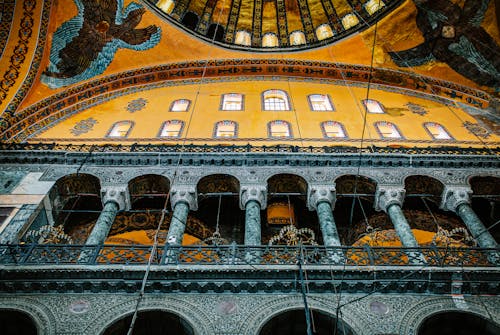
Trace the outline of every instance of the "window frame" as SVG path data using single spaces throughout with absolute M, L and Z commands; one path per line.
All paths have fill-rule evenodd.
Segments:
M 332 120 L 328 120 L 320 123 L 320 127 L 322 131 L 323 135 L 323 138 L 328 139 L 348 139 L 349 137 L 345 128 L 343 124 L 337 121 Z M 327 123 L 333 123 L 339 126 L 343 132 L 344 136 L 340 137 L 332 137 L 328 136 L 325 127 Z
M 272 120 L 267 123 L 268 133 L 268 138 L 271 139 L 292 139 L 293 137 L 293 133 L 291 125 L 291 123 L 285 120 Z M 277 122 L 282 122 L 282 123 L 287 125 L 288 129 L 288 136 L 273 136 L 272 131 L 272 126 Z
M 239 127 L 238 122 L 231 120 L 220 120 L 222 121 L 217 121 L 214 125 L 212 137 L 216 139 L 233 139 L 238 138 L 238 133 Z M 233 126 L 234 124 L 234 132 L 232 136 L 217 136 L 219 125 L 221 125 L 226 122 L 231 123 Z
M 375 129 L 379 135 L 380 139 L 385 140 L 403 140 L 406 138 L 405 137 L 399 128 L 395 123 L 388 121 L 377 121 L 373 123 Z M 380 129 L 379 130 L 379 125 L 385 124 L 389 124 L 395 128 L 399 135 L 399 137 L 388 137 L 384 136 Z
M 455 139 L 446 128 L 446 127 L 439 123 L 435 122 L 424 122 L 423 125 L 423 127 L 431 138 L 432 140 L 441 141 L 454 141 Z M 438 138 L 435 137 L 429 129 L 428 126 L 436 126 L 442 128 L 442 130 L 446 133 L 449 138 L 444 139 Z
M 131 120 L 119 120 L 121 121 L 117 121 L 112 124 L 105 136 L 105 138 L 118 139 L 128 138 L 132 129 L 134 128 L 135 124 L 135 122 Z M 124 136 L 111 136 L 111 134 L 116 126 L 120 125 L 118 124 L 128 124 L 129 126 Z
M 163 122 L 162 122 L 161 126 L 157 135 L 157 138 L 167 139 L 170 138 L 174 139 L 175 138 L 181 138 L 184 128 L 185 124 L 183 120 L 174 119 L 172 120 L 167 120 Z M 175 123 L 172 122 L 176 122 L 175 124 L 180 124 L 181 126 L 178 132 L 178 135 L 176 136 L 162 136 L 163 131 L 169 122 L 173 124 Z
M 170 106 L 169 107 L 169 112 L 179 112 L 181 113 L 188 112 L 191 106 L 191 100 L 189 99 L 180 98 L 182 99 L 177 99 L 171 102 Z M 181 111 L 174 111 L 173 108 L 176 102 L 178 102 L 179 101 L 188 101 L 186 109 Z
M 331 98 L 329 94 L 309 94 L 307 97 L 307 98 L 309 105 L 310 111 L 317 112 L 334 112 L 336 111 L 335 107 L 332 102 Z M 314 106 L 312 100 L 311 102 L 311 97 L 314 96 L 322 96 L 326 97 L 327 100 L 330 105 L 331 109 L 332 110 L 317 110 L 312 106 Z
M 376 114 L 378 115 L 387 114 L 385 107 L 380 101 L 373 99 L 363 99 L 362 102 L 363 105 L 367 114 Z M 371 112 L 368 106 L 368 102 L 372 102 L 376 102 L 382 111 L 382 113 L 375 112 Z
M 241 93 L 225 93 L 221 95 L 221 96 L 219 108 L 220 111 L 231 111 L 229 112 L 236 111 L 244 111 L 245 107 L 245 95 Z M 230 96 L 228 95 L 239 95 L 241 96 L 240 109 L 224 109 L 224 100 L 226 96 Z
M 278 89 L 268 89 L 270 90 L 266 90 L 261 93 L 261 107 L 263 111 L 272 111 L 276 112 L 291 111 L 291 105 L 288 93 L 286 91 Z M 285 109 L 266 109 L 266 100 L 271 99 L 283 99 L 278 96 L 277 92 L 279 92 L 283 94 L 284 95 L 284 99 Z M 274 96 L 268 97 L 266 98 L 266 94 L 272 95 Z

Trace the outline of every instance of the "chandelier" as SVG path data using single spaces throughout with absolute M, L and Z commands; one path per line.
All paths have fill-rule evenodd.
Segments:
M 290 246 L 301 245 L 317 245 L 317 242 L 315 240 L 315 234 L 313 230 L 309 228 L 302 228 L 298 229 L 293 225 L 289 225 L 282 228 L 279 233 L 272 237 L 269 241 L 269 245 L 286 245 Z
M 55 227 L 51 225 L 45 225 L 36 230 L 29 231 L 24 238 L 33 242 L 37 241 L 41 244 L 73 244 L 73 241 L 71 237 L 65 233 L 62 225 Z

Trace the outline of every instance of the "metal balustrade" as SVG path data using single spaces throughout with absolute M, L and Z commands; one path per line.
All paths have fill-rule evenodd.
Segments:
M 244 265 L 259 266 L 272 266 L 295 265 L 299 262 L 306 265 L 331 266 L 388 266 L 457 267 L 495 267 L 500 265 L 499 259 L 500 249 L 423 247 L 415 248 L 381 247 L 348 247 L 298 246 L 244 246 L 235 244 L 219 246 L 174 246 L 154 248 L 146 245 L 47 245 L 26 244 L 20 245 L 5 245 L 0 245 L 0 265 L 31 265 L 35 266 L 54 265 L 147 265 L 150 258 L 153 265 L 167 265 L 240 266 Z M 154 249 L 154 256 L 150 256 Z
M 196 144 L 188 144 L 184 145 L 174 144 L 84 144 L 40 143 L 0 143 L 0 151 L 18 151 L 35 152 L 37 151 L 99 153 L 105 152 L 128 153 L 141 153 L 145 152 L 164 153 L 177 153 L 181 152 L 192 153 L 311 153 L 352 153 L 393 154 L 428 155 L 496 155 L 500 154 L 500 147 L 490 148 L 469 148 L 454 146 L 413 147 L 397 146 L 388 146 L 382 147 L 373 145 L 362 148 L 354 146 L 331 145 L 318 147 L 319 146 L 298 146 L 282 144 L 272 145 L 231 145 L 215 144 L 211 145 L 205 144 L 200 145 Z

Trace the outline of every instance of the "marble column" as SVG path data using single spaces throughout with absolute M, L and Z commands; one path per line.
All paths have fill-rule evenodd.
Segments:
M 87 245 L 98 245 L 103 244 L 107 237 L 116 216 L 118 210 L 126 210 L 130 208 L 130 199 L 127 185 L 121 185 L 119 186 L 109 186 L 101 188 L 101 198 L 103 205 L 103 209 L 85 243 Z
M 189 212 L 189 203 L 182 201 L 178 201 L 175 205 L 167 236 L 167 243 L 171 245 L 182 245 L 182 241 L 185 230 L 187 219 Z
M 244 245 L 250 247 L 261 247 L 261 210 L 266 208 L 267 202 L 267 189 L 265 185 L 242 185 L 240 188 L 240 208 L 245 210 L 245 228 Z M 246 262 L 251 263 L 255 262 L 256 259 L 259 260 L 262 252 L 257 248 L 248 248 L 245 257 Z
M 261 245 L 261 224 L 260 205 L 256 200 L 251 200 L 246 203 L 245 210 L 245 229 L 244 244 L 251 246 L 257 246 Z
M 309 210 L 316 210 L 324 244 L 326 247 L 341 246 L 341 244 L 337 229 L 333 215 L 333 210 L 336 199 L 335 187 L 332 185 L 310 185 L 308 189 L 308 206 Z
M 174 208 L 164 248 L 164 263 L 175 263 L 177 252 L 169 248 L 174 247 L 181 246 L 186 226 L 189 213 L 190 210 L 197 210 L 197 194 L 195 186 L 189 185 L 179 185 L 171 189 L 170 193 L 171 207 Z
M 332 206 L 327 201 L 322 201 L 317 204 L 317 213 L 322 234 L 323 241 L 325 246 L 341 246 L 339 235 L 335 224 L 332 210 Z
M 130 199 L 127 185 L 121 185 L 119 186 L 109 186 L 101 188 L 101 198 L 103 205 L 103 209 L 85 243 L 85 245 L 94 246 L 98 246 L 104 244 L 114 221 L 119 210 L 126 210 L 130 208 Z M 79 262 L 88 262 L 92 260 L 92 256 L 97 250 L 89 248 L 84 250 L 79 257 Z
M 321 231 L 324 246 L 327 247 L 327 255 L 331 262 L 341 264 L 344 262 L 345 258 L 342 249 L 333 247 L 341 247 L 341 244 L 338 232 L 333 215 L 333 210 L 336 200 L 335 187 L 332 185 L 309 185 L 308 190 L 308 206 L 309 210 L 316 210 Z
M 116 202 L 112 201 L 108 201 L 105 205 L 85 243 L 87 245 L 99 245 L 103 243 L 106 239 L 113 223 L 118 212 L 119 206 Z
M 240 208 L 245 210 L 245 229 L 244 244 L 247 246 L 261 246 L 261 210 L 266 208 L 267 202 L 267 191 L 265 185 L 242 185 L 240 188 Z
M 445 186 L 442 197 L 441 207 L 442 209 L 454 212 L 460 217 L 473 237 L 481 248 L 497 248 L 498 244 L 470 206 L 470 195 L 473 191 L 467 186 Z M 488 254 L 488 259 L 495 264 L 500 264 L 500 254 L 497 252 L 492 252 Z
M 387 213 L 401 242 L 403 247 L 408 248 L 418 248 L 419 246 L 409 224 L 404 215 L 402 209 L 405 193 L 404 187 L 394 186 L 390 186 L 378 186 L 375 196 L 375 206 L 376 210 L 381 210 Z M 406 252 L 409 257 L 409 262 L 413 264 L 420 264 L 425 262 L 425 259 L 421 252 Z

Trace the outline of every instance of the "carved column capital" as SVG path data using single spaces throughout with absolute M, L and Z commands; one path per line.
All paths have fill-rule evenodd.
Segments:
M 170 194 L 171 207 L 174 209 L 176 204 L 181 201 L 188 204 L 190 210 L 197 210 L 198 208 L 196 187 L 192 185 L 176 185 L 171 189 Z
M 266 185 L 242 185 L 240 188 L 240 209 L 245 210 L 246 205 L 248 201 L 255 201 L 259 203 L 261 209 L 265 209 L 267 205 L 267 189 Z
M 387 208 L 391 205 L 395 204 L 402 207 L 404 200 L 405 196 L 405 192 L 406 192 L 404 188 L 398 185 L 378 185 L 375 196 L 375 201 L 374 206 L 377 211 L 382 211 L 387 212 Z
M 103 186 L 101 189 L 101 200 L 104 207 L 108 202 L 113 202 L 117 204 L 119 210 L 126 210 L 130 209 L 130 205 L 131 205 L 129 192 L 127 184 L 123 185 Z
M 325 202 L 329 203 L 333 211 L 335 206 L 336 196 L 336 190 L 334 185 L 308 185 L 308 206 L 309 210 L 314 211 L 312 210 L 317 210 L 317 205 L 321 202 Z
M 472 191 L 469 186 L 463 185 L 465 186 L 448 186 L 446 185 L 444 189 L 442 194 L 442 198 L 440 208 L 449 211 L 456 212 L 458 206 L 465 203 L 468 204 L 470 203 L 470 195 Z

